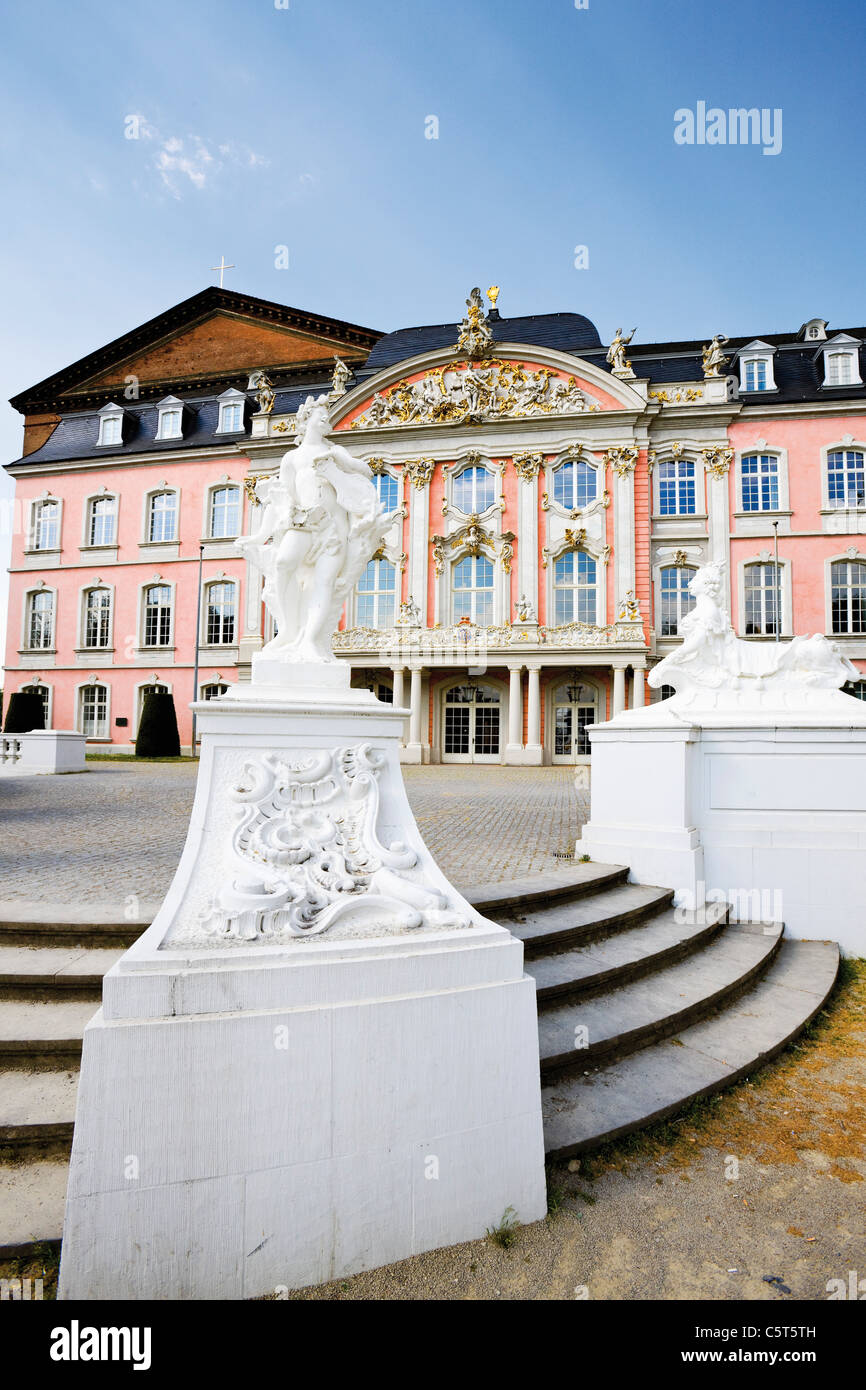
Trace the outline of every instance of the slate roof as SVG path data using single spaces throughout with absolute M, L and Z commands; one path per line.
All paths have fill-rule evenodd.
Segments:
M 488 320 L 494 341 L 525 344 L 551 348 L 569 353 L 600 346 L 601 342 L 596 326 L 582 315 L 571 312 L 503 318 L 491 314 Z M 366 365 L 367 370 L 379 371 L 396 363 L 423 353 L 453 346 L 457 343 L 458 325 L 450 323 L 401 329 L 381 337 L 369 354 Z

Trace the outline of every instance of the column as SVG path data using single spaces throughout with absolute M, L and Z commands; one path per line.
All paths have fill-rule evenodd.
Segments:
M 407 745 L 401 752 L 401 761 L 417 764 L 423 762 L 422 741 L 422 668 L 414 666 L 410 668 L 410 703 L 409 736 Z
M 523 707 L 522 684 L 522 666 L 509 666 L 508 742 L 505 751 L 505 763 L 521 763 L 523 759 Z
M 409 463 L 404 465 L 406 495 L 409 507 L 409 568 L 408 591 L 420 610 L 420 626 L 425 626 L 434 620 L 427 610 L 429 531 L 429 483 L 432 472 L 432 459 L 429 468 L 424 466 L 428 461 L 419 459 L 412 468 Z
M 541 740 L 540 665 L 531 665 L 527 667 L 528 673 L 528 725 L 525 761 L 531 764 L 540 765 L 543 761 L 543 751 Z
M 622 666 L 613 666 L 613 706 L 612 713 L 613 717 L 622 712 L 625 708 L 626 699 L 625 696 L 625 668 Z
M 620 605 L 628 592 L 635 589 L 635 514 L 634 469 L 637 455 L 635 445 L 610 449 L 607 456 L 613 475 L 614 526 L 614 613 L 608 615 L 608 622 L 616 618 Z
M 404 703 L 404 667 L 394 667 L 392 672 L 393 682 L 393 704 L 395 709 L 403 707 Z M 401 747 L 405 746 L 406 740 L 406 722 L 404 719 L 401 740 Z
M 635 665 L 633 668 L 633 693 L 632 708 L 642 708 L 646 702 L 646 689 L 645 682 L 646 668 L 642 665 Z
M 249 682 L 251 678 L 251 665 L 252 655 L 261 650 L 263 643 L 263 610 L 262 591 L 263 577 L 262 572 L 246 551 L 245 557 L 244 602 L 244 624 L 238 647 L 238 682 Z
M 702 454 L 705 469 L 706 505 L 708 517 L 709 560 L 722 561 L 725 566 L 725 596 L 729 613 L 731 610 L 731 575 L 729 538 L 731 526 L 728 471 L 733 452 L 730 448 L 720 447 L 703 449 Z

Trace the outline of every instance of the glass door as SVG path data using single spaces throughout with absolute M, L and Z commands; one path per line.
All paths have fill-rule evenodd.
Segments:
M 588 729 L 596 720 L 596 693 L 594 688 L 575 682 L 556 688 L 554 695 L 554 737 L 553 760 L 557 763 L 574 763 L 588 761 L 591 750 Z
M 463 685 L 452 687 L 444 698 L 442 757 L 444 762 L 495 763 L 500 762 L 501 730 L 501 709 L 499 692 L 495 687 L 468 682 Z

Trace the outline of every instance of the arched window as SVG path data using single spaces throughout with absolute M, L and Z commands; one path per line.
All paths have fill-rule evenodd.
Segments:
M 661 515 L 693 515 L 696 511 L 695 463 L 687 458 L 664 460 L 659 466 L 659 510 Z
M 84 648 L 107 648 L 110 642 L 111 628 L 111 594 L 108 589 L 98 588 L 87 591 L 85 602 Z
M 858 635 L 866 632 L 866 562 L 845 560 L 832 563 L 831 569 L 831 598 L 832 630 L 834 634 L 844 634 Z
M 116 539 L 116 499 L 110 495 L 91 499 L 88 510 L 87 543 L 91 546 L 114 546 Z
M 492 562 L 484 556 L 465 556 L 452 566 L 452 620 L 455 624 L 465 618 L 482 627 L 491 626 L 493 621 L 494 586 L 494 571 Z
M 101 684 L 91 684 L 81 688 L 79 695 L 79 731 L 89 738 L 108 738 L 108 691 L 106 686 Z
M 689 591 L 688 586 L 696 572 L 695 568 L 670 566 L 661 570 L 660 617 L 660 635 L 667 637 L 678 635 L 679 625 L 688 612 L 694 607 L 695 601 Z
M 379 500 L 382 504 L 384 513 L 389 514 L 397 508 L 399 495 L 398 482 L 392 475 L 386 472 L 374 475 L 373 480 Z
M 30 649 L 45 649 L 53 647 L 54 629 L 54 593 L 48 590 L 33 591 L 28 598 L 27 635 L 27 644 Z
M 217 698 L 227 693 L 229 689 L 228 684 L 221 682 L 211 682 L 201 687 L 201 698 L 207 701 Z
M 854 378 L 853 369 L 853 359 L 850 351 L 826 353 L 826 384 L 833 386 L 851 384 Z
M 767 389 L 768 380 L 767 365 L 767 360 L 763 358 L 757 358 L 743 363 L 742 390 L 747 391 L 762 391 Z
M 495 502 L 495 482 L 493 474 L 483 466 L 471 466 L 464 469 L 455 477 L 453 487 L 453 502 L 455 507 L 466 514 L 480 514 Z
M 151 585 L 145 590 L 144 603 L 144 636 L 143 645 L 149 647 L 170 645 L 172 628 L 172 594 L 170 585 Z
M 774 511 L 779 509 L 779 478 L 778 459 L 771 455 L 750 455 L 742 457 L 741 466 L 742 511 L 747 512 Z
M 866 680 L 848 681 L 842 688 L 843 692 L 861 700 L 866 700 Z
M 595 500 L 597 493 L 597 470 L 586 461 L 581 460 L 567 460 L 555 470 L 553 480 L 554 501 L 569 511 L 581 510 Z
M 239 534 L 241 511 L 239 486 L 227 485 L 214 488 L 211 493 L 209 531 L 209 535 L 213 538 L 235 537 Z
M 154 494 L 150 499 L 147 532 L 147 540 L 154 543 L 175 541 L 177 537 L 177 494 L 172 491 L 164 491 Z
M 861 450 L 846 449 L 830 451 L 827 456 L 829 506 L 833 509 L 863 507 L 866 503 L 866 473 L 864 473 L 864 454 Z
M 595 560 L 584 551 L 567 551 L 554 561 L 553 572 L 554 600 L 554 626 L 560 626 L 574 622 L 595 624 L 597 620 L 597 566 Z
M 208 645 L 230 645 L 234 643 L 236 626 L 236 587 L 234 583 L 220 581 L 207 585 L 206 608 L 206 641 Z
M 777 571 L 775 563 L 753 563 L 745 566 L 744 581 L 745 635 L 776 635 L 779 630 L 780 586 L 781 570 Z
M 43 728 L 49 728 L 49 712 L 50 690 L 48 686 L 40 683 L 36 683 L 22 687 L 22 692 L 40 696 L 43 704 Z
M 393 626 L 396 618 L 397 584 L 395 567 L 388 559 L 380 558 L 368 562 L 357 586 L 357 626 L 376 628 L 387 628 Z
M 60 502 L 54 499 L 49 499 L 35 503 L 33 511 L 33 548 L 37 550 L 51 550 L 59 548 Z
M 663 684 L 659 689 L 657 699 L 658 702 L 671 698 L 676 694 L 675 689 L 672 685 Z

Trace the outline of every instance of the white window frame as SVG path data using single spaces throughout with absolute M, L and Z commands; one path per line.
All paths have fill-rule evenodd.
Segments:
M 572 683 L 572 673 L 569 667 L 549 667 L 545 695 L 545 730 L 549 732 L 549 755 L 552 763 L 559 766 L 579 765 L 589 765 L 591 761 L 590 753 L 575 755 L 573 759 L 556 753 L 556 727 L 555 712 L 557 703 L 556 694 L 557 690 Z M 592 723 L 604 722 L 606 715 L 605 692 L 597 679 L 585 677 L 582 668 L 578 668 L 578 683 L 594 693 L 594 701 L 578 702 L 578 708 L 592 703 L 595 711 L 595 719 Z M 556 759 L 564 759 L 560 763 Z
M 762 396 L 778 390 L 774 375 L 774 359 L 776 351 L 775 347 L 760 340 L 754 340 L 739 352 L 740 392 L 750 396 Z M 746 385 L 747 365 L 764 361 L 766 369 L 766 385 L 762 388 L 750 388 Z
M 748 555 L 737 562 L 737 635 L 746 638 L 746 630 L 745 596 L 746 592 L 746 568 L 751 564 L 774 564 L 774 555 L 772 551 L 764 550 L 757 554 Z M 781 600 L 780 627 L 780 637 L 783 641 L 793 635 L 792 563 L 790 559 L 779 557 Z M 748 640 L 761 641 L 775 641 L 775 634 L 750 636 Z
M 176 584 L 159 576 L 155 576 L 140 585 L 139 594 L 139 625 L 138 650 L 143 653 L 169 651 L 175 648 L 176 598 Z M 169 605 L 170 611 L 170 631 L 168 643 L 150 645 L 146 643 L 146 626 L 147 594 L 150 589 L 155 587 L 166 588 L 170 591 Z
M 62 548 L 62 535 L 63 505 L 61 499 L 50 493 L 46 493 L 31 501 L 28 534 L 28 552 L 36 554 L 55 554 L 60 552 Z M 38 519 L 41 507 L 46 504 L 53 504 L 57 506 L 57 545 L 42 547 L 37 545 L 38 533 Z
M 125 411 L 114 402 L 110 402 L 98 412 L 99 428 L 97 443 L 97 447 L 118 449 L 123 447 L 124 441 L 124 427 Z M 117 421 L 118 427 L 118 438 L 106 438 L 108 423 Z
M 606 586 L 606 569 L 600 557 L 587 545 L 577 547 L 566 543 L 550 558 L 548 568 L 550 573 L 547 615 L 547 625 L 551 627 L 568 626 L 574 623 L 588 623 L 593 626 L 600 626 L 599 611 L 602 605 L 601 592 Z M 570 587 L 576 594 L 578 586 L 556 586 L 555 573 L 556 564 L 567 554 L 572 552 L 576 554 L 583 552 L 594 563 L 596 575 L 595 590 L 595 619 L 588 619 L 575 616 L 563 624 L 558 623 L 556 616 L 556 594 Z
M 87 735 L 88 742 L 94 742 L 111 743 L 111 724 L 112 688 L 110 683 L 101 679 L 91 677 L 75 686 L 75 727 L 78 732 L 84 733 L 83 722 L 83 691 L 92 686 L 102 687 L 106 692 L 106 733 L 102 735 Z
M 861 643 L 866 644 L 866 633 L 834 633 L 832 619 L 832 568 L 835 563 L 853 563 L 866 565 L 866 553 L 859 552 L 853 545 L 843 553 L 831 555 L 825 559 L 825 633 L 831 640 L 836 641 L 842 639 L 849 643 Z
M 211 649 L 230 650 L 238 646 L 239 638 L 240 608 L 240 587 L 238 581 L 232 575 L 218 574 L 209 577 L 203 584 L 200 645 Z M 213 642 L 208 639 L 208 620 L 209 592 L 215 585 L 231 585 L 234 591 L 234 634 L 231 642 Z
M 576 547 L 564 538 L 560 542 L 555 548 L 548 551 L 545 575 L 546 626 L 554 627 L 555 602 L 554 567 L 556 560 L 568 551 L 578 549 L 585 551 L 596 563 L 597 571 L 596 598 L 596 626 L 604 627 L 607 622 L 607 586 L 608 570 L 603 548 L 597 545 L 591 537 L 587 536 L 580 547 Z
M 114 648 L 115 592 L 114 586 L 104 583 L 100 580 L 96 580 L 80 588 L 79 609 L 80 609 L 78 650 L 87 654 L 112 652 Z M 88 597 L 92 593 L 98 591 L 108 592 L 109 598 L 109 606 L 108 637 L 107 644 L 103 646 L 86 646 Z
M 846 334 L 839 334 L 827 341 L 821 349 L 823 359 L 824 373 L 823 387 L 838 390 L 850 386 L 861 386 L 863 382 L 860 370 L 860 341 Z M 850 366 L 850 380 L 843 382 L 831 382 L 831 361 L 838 357 L 847 360 Z
M 443 466 L 443 475 L 445 483 L 444 516 L 452 513 L 463 520 L 474 513 L 465 511 L 457 505 L 454 497 L 456 478 L 469 468 L 483 468 L 492 475 L 494 483 L 493 500 L 489 506 L 476 513 L 480 519 L 490 519 L 505 509 L 503 486 L 505 462 L 497 461 L 477 449 L 463 451 L 454 461 Z
M 402 503 L 403 485 L 403 474 L 390 467 L 386 467 L 373 474 L 372 480 L 375 486 L 379 477 L 387 477 L 395 483 L 397 500 L 395 506 L 383 513 L 383 517 L 392 518 L 399 512 L 406 514 Z
M 458 591 L 454 589 L 453 578 L 456 567 L 465 559 L 477 560 L 482 558 L 492 565 L 493 582 L 489 591 L 492 597 L 491 618 L 489 624 L 477 626 L 497 626 L 501 621 L 500 614 L 501 596 L 500 591 L 502 586 L 497 582 L 498 572 L 496 556 L 483 548 L 476 557 L 471 555 L 468 548 L 463 547 L 452 556 L 444 568 L 444 576 L 448 580 L 447 597 L 447 626 L 456 626 L 459 621 L 455 613 L 454 596 L 456 592 L 471 593 L 488 592 L 475 588 Z
M 657 457 L 652 477 L 653 493 L 653 520 L 669 526 L 673 524 L 678 527 L 680 522 L 689 524 L 706 519 L 706 472 L 694 449 L 685 449 L 678 455 L 674 455 L 668 446 L 660 445 L 657 450 Z M 695 498 L 695 510 L 691 513 L 661 513 L 661 465 L 666 463 L 692 463 L 694 470 Z
M 672 558 L 658 565 L 657 597 L 656 608 L 656 631 L 660 639 L 666 641 L 682 641 L 682 635 L 680 629 L 681 622 L 686 615 L 678 611 L 682 606 L 678 601 L 677 629 L 676 633 L 664 633 L 663 628 L 663 573 L 668 570 L 673 570 L 679 573 L 685 572 L 689 573 L 689 583 L 697 571 L 698 564 L 689 562 L 678 566 Z M 682 592 L 681 587 L 677 593 Z
M 92 494 L 85 499 L 84 510 L 84 529 L 82 539 L 81 549 L 105 551 L 116 550 L 118 546 L 119 514 L 119 494 L 104 488 L 101 492 Z M 107 501 L 114 502 L 114 539 L 109 542 L 92 542 L 91 537 L 95 504 Z
M 219 411 L 217 434 L 225 434 L 240 435 L 246 433 L 245 412 L 247 398 L 243 393 L 234 388 L 230 388 L 218 397 Z M 240 423 L 237 427 L 225 424 L 228 410 L 231 406 L 240 406 Z
M 58 607 L 58 590 L 42 583 L 25 590 L 24 596 L 24 607 L 21 651 L 45 655 L 56 653 L 57 647 Z M 32 602 L 34 598 L 42 595 L 49 595 L 51 599 L 51 640 L 48 646 L 33 647 L 30 642 L 31 630 Z
M 206 493 L 206 508 L 204 536 L 208 541 L 221 542 L 229 542 L 243 534 L 244 520 L 244 489 L 240 481 L 225 476 L 209 486 Z M 215 535 L 213 529 L 213 510 L 215 494 L 219 491 L 228 488 L 235 489 L 238 495 L 238 527 L 237 531 L 221 536 Z
M 832 453 L 861 453 L 864 457 L 864 471 L 866 471 L 866 442 L 855 440 L 850 436 L 846 436 L 844 441 L 836 442 L 823 447 L 821 451 L 821 467 L 822 511 L 831 515 L 843 515 L 847 513 L 860 517 L 866 509 L 866 502 L 860 506 L 846 504 L 842 506 L 833 505 L 830 500 L 829 489 L 829 458 Z
M 143 534 L 142 544 L 149 546 L 157 546 L 178 545 L 180 537 L 181 495 L 180 489 L 164 484 L 151 489 L 145 494 L 144 503 Z M 150 539 L 152 504 L 157 497 L 166 494 L 172 494 L 176 497 L 175 512 L 176 525 L 174 538 L 170 540 L 160 540 Z
M 200 683 L 198 699 L 203 701 L 217 697 L 212 696 L 208 697 L 205 693 L 207 690 L 218 686 L 225 687 L 225 693 L 231 690 L 233 683 L 223 678 L 212 677 Z
M 184 403 L 174 396 L 169 395 L 157 403 L 158 419 L 155 437 L 157 441 L 173 441 L 184 440 L 184 418 L 185 408 Z M 166 422 L 176 417 L 178 421 L 178 428 L 175 432 L 168 429 Z
M 789 511 L 788 472 L 787 450 L 774 447 L 755 445 L 744 449 L 736 454 L 736 484 L 737 514 L 747 518 L 777 515 Z M 774 459 L 776 466 L 777 490 L 777 505 L 774 509 L 760 507 L 756 510 L 746 510 L 743 465 L 744 460 L 756 457 Z
M 572 519 L 594 507 L 603 498 L 604 466 L 584 451 L 577 457 L 565 453 L 558 457 L 549 467 L 547 492 L 550 509 L 559 515 Z M 566 465 L 572 465 L 575 469 L 583 465 L 595 475 L 595 495 L 585 505 L 568 508 L 555 497 L 556 477 Z
M 391 565 L 394 571 L 395 582 L 394 587 L 394 609 L 393 620 L 390 625 L 382 627 L 376 626 L 375 631 L 387 631 L 394 627 L 400 615 L 400 608 L 402 585 L 402 578 L 400 565 L 388 552 L 371 558 L 370 563 L 376 561 L 383 561 Z M 353 591 L 352 608 L 352 627 L 369 626 L 360 622 L 360 611 L 362 594 L 358 587 L 365 571 L 363 571 Z M 389 592 L 379 589 L 366 592 L 367 596 L 374 593 L 377 597 L 375 606 L 378 611 L 379 604 L 378 596 Z

